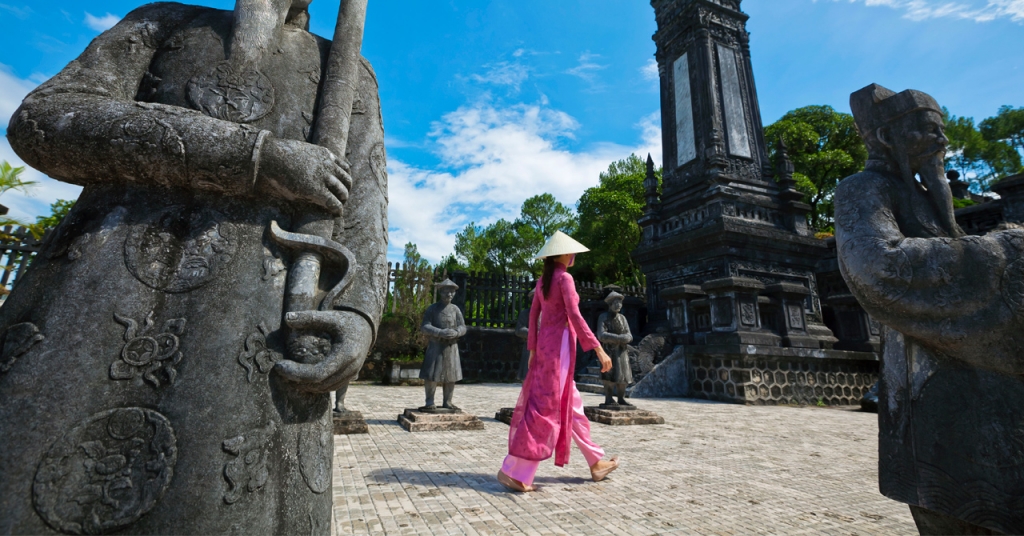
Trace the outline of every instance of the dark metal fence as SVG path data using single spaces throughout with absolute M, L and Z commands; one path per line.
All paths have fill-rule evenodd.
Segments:
M 0 231 L 0 299 L 7 296 L 17 283 L 19 279 L 24 273 L 39 250 L 45 237 L 37 239 L 27 228 L 20 226 L 5 226 Z

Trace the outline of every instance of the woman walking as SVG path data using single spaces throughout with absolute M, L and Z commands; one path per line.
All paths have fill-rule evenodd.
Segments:
M 556 231 L 543 247 L 536 258 L 544 260 L 543 276 L 537 283 L 530 314 L 528 344 L 530 355 L 529 369 L 511 421 L 509 436 L 509 452 L 498 474 L 498 480 L 509 489 L 522 492 L 534 491 L 533 480 L 540 463 L 555 454 L 555 464 L 562 467 L 569 461 L 570 441 L 574 439 L 588 463 L 594 481 L 600 481 L 618 467 L 618 459 L 603 460 L 604 450 L 591 440 L 589 422 L 583 412 L 582 399 L 574 383 L 575 353 L 578 337 L 583 350 L 596 350 L 602 373 L 611 369 L 611 361 L 579 312 L 579 299 L 573 279 L 565 270 L 574 263 L 575 254 L 590 250 L 564 233 Z

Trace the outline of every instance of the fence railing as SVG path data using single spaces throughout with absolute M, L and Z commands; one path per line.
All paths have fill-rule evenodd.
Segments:
M 8 295 L 25 271 L 39 250 L 45 237 L 37 239 L 27 228 L 20 226 L 5 226 L 0 231 L 0 300 Z
M 512 276 L 492 273 L 478 272 L 461 273 L 456 271 L 451 278 L 465 290 L 464 296 L 457 294 L 456 299 L 461 298 L 465 319 L 468 326 L 499 328 L 514 328 L 521 310 L 529 307 L 528 294 L 535 284 L 532 276 Z

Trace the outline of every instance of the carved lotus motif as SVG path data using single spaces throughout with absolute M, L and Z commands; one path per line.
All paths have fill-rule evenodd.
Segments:
M 149 409 L 131 407 L 113 409 L 94 414 L 53 444 L 40 464 L 34 479 L 33 498 L 36 510 L 50 526 L 61 532 L 75 534 L 102 534 L 128 526 L 150 510 L 163 495 L 172 478 L 177 452 L 174 432 L 167 418 L 158 412 Z
M 111 364 L 110 371 L 111 378 L 117 380 L 129 380 L 140 376 L 155 387 L 159 387 L 162 383 L 156 373 L 160 371 L 167 382 L 173 384 L 177 374 L 176 365 L 182 360 L 182 354 L 179 350 L 180 343 L 179 336 L 183 333 L 186 320 L 182 318 L 167 320 L 159 333 L 154 330 L 153 311 L 145 318 L 141 331 L 136 320 L 114 313 L 115 320 L 126 327 L 124 338 L 125 342 L 118 359 Z

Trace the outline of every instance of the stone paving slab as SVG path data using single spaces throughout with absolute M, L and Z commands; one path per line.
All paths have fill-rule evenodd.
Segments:
M 509 493 L 494 478 L 507 451 L 507 426 L 490 417 L 500 408 L 513 406 L 519 394 L 519 385 L 459 385 L 454 402 L 486 423 L 483 431 L 407 433 L 395 420 L 396 412 L 422 404 L 423 388 L 351 385 L 345 405 L 364 414 L 369 426 L 369 434 L 335 436 L 334 492 L 336 534 L 458 534 L 645 534 L 801 534 L 868 535 L 917 534 L 908 508 L 877 493 L 877 416 L 840 409 L 741 406 L 692 400 L 634 400 L 636 404 L 665 418 L 665 424 L 627 427 L 592 424 L 593 438 L 611 455 L 620 455 L 622 466 L 602 483 L 591 482 L 586 462 L 574 446 L 569 465 L 558 469 L 551 461 L 543 463 L 536 480 L 539 491 L 526 494 Z M 597 405 L 604 396 L 583 393 L 584 405 Z

